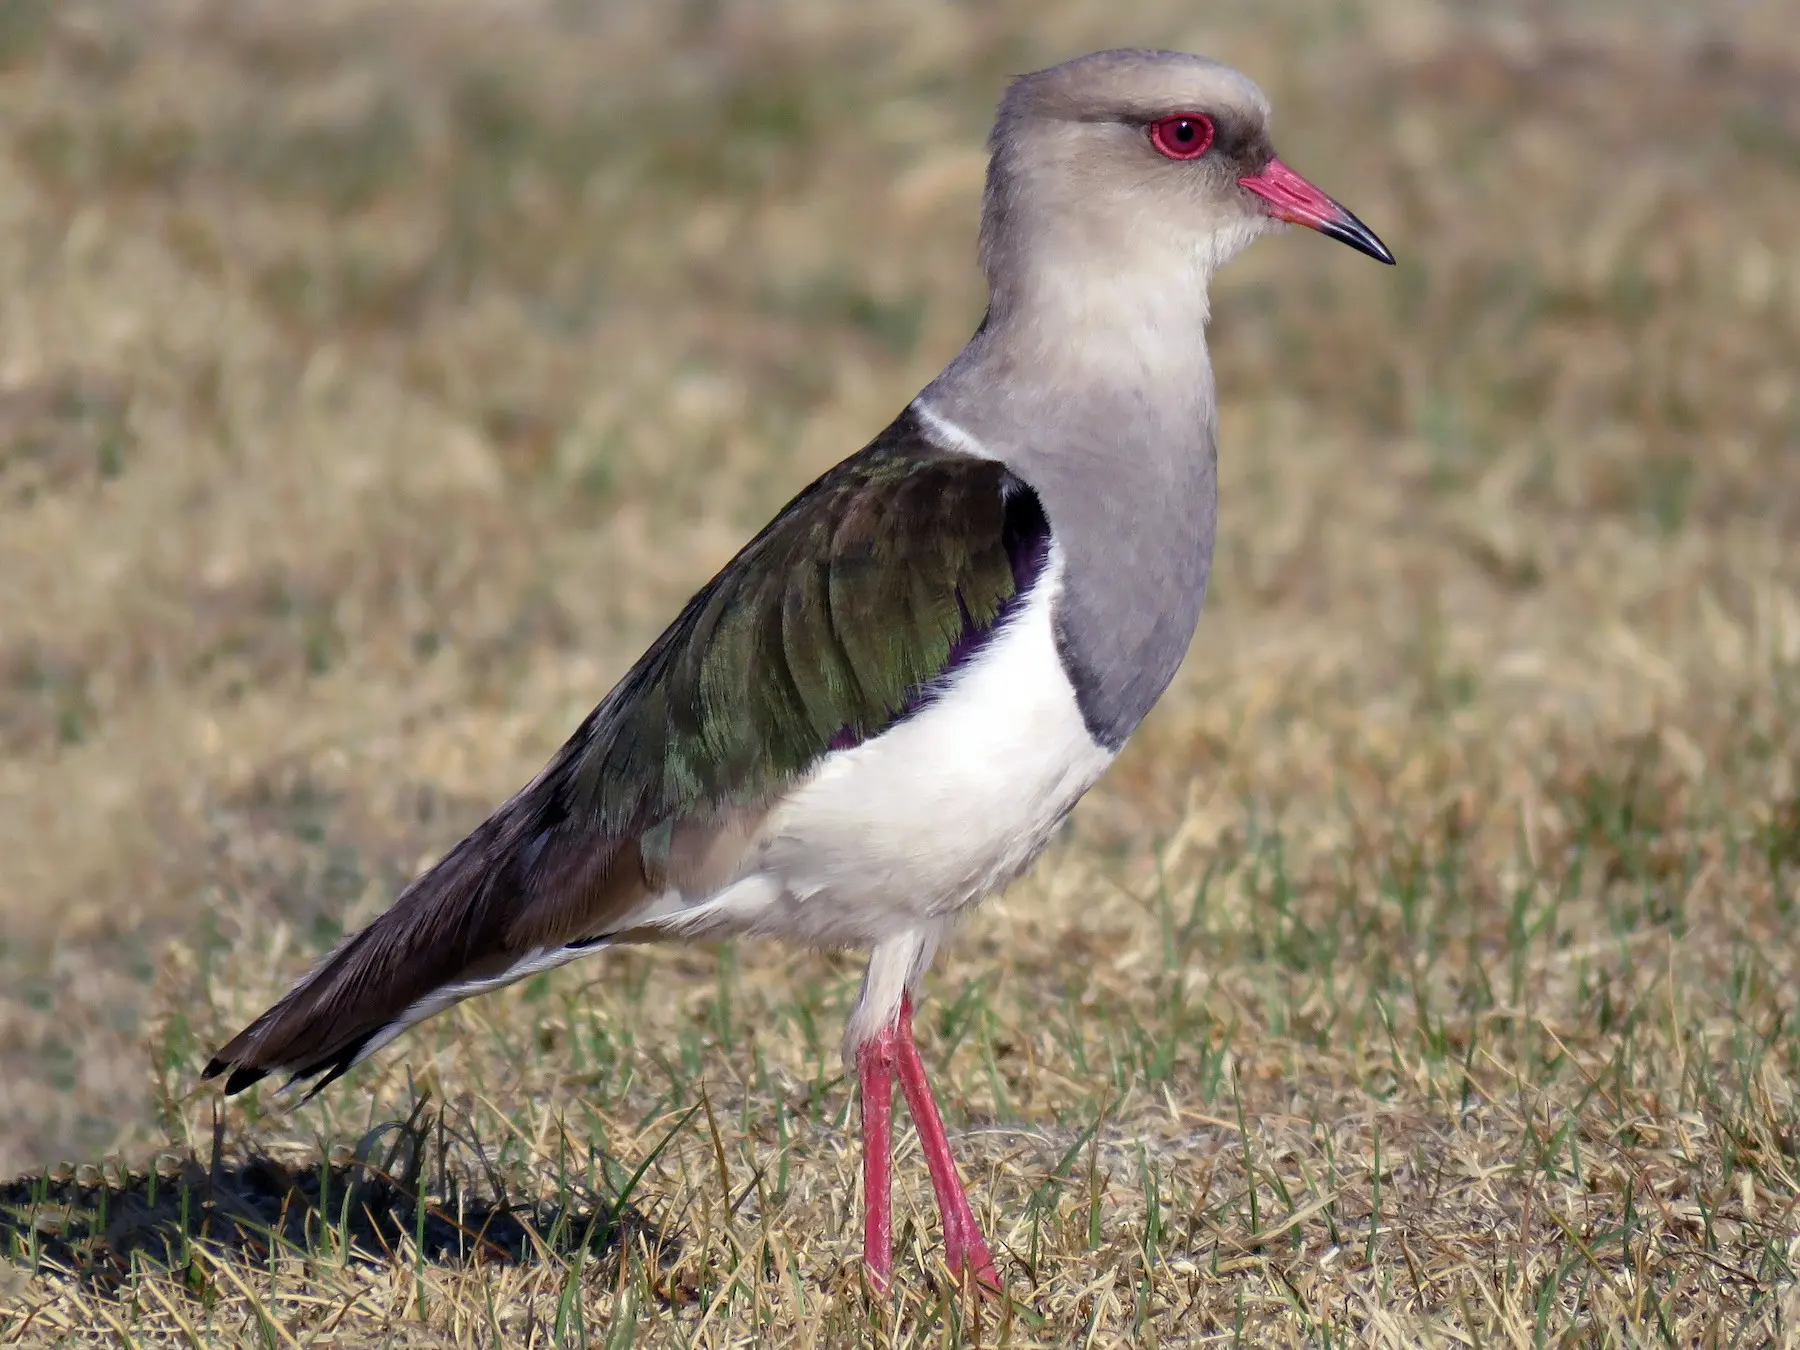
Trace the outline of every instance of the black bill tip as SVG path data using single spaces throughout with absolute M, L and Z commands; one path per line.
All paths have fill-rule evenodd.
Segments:
M 1387 265 L 1395 265 L 1396 258 L 1379 237 L 1353 214 L 1339 207 L 1340 214 L 1317 225 L 1319 232 L 1351 247 Z

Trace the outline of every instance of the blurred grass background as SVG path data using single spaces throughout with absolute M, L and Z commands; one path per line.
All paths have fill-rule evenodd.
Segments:
M 1229 60 L 1270 91 L 1282 156 L 1368 220 L 1402 260 L 1391 272 L 1308 235 L 1260 243 L 1221 277 L 1215 307 L 1224 502 L 1214 597 L 1180 682 L 1035 876 L 973 920 L 935 978 L 928 1047 L 989 1220 L 1039 1291 L 1017 1344 L 1241 1333 L 1276 1340 L 1595 1337 L 1619 1345 L 1788 1336 L 1794 1309 L 1800 738 L 1800 5 L 1391 0 L 971 3 L 160 0 L 9 0 L 0 31 L 0 1172 L 207 1143 L 203 1055 L 535 769 L 692 590 L 807 479 L 866 440 L 958 349 L 984 306 L 972 252 L 987 122 L 1006 77 L 1102 45 L 1169 44 Z M 835 1336 L 820 1293 L 852 1256 L 848 1088 L 830 1080 L 854 961 L 752 948 L 611 954 L 437 1020 L 297 1115 L 250 1097 L 227 1114 L 233 1139 L 328 1148 L 430 1088 L 505 1138 L 567 1129 L 637 1159 L 706 1084 L 739 1186 L 780 1157 L 782 1188 L 757 1198 L 767 1261 L 815 1281 L 813 1305 L 734 1282 L 711 1140 L 683 1135 L 647 1183 L 686 1234 L 681 1277 L 722 1302 L 707 1335 Z M 380 1314 L 458 1343 L 465 1277 L 446 1273 L 431 1299 Z M 41 1276 L 18 1296 L 52 1307 L 77 1295 Z M 882 1334 L 930 1334 L 917 1307 Z

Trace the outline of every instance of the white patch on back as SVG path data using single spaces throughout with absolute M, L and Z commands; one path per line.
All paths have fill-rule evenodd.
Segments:
M 915 398 L 910 409 L 939 446 L 979 459 L 990 460 L 996 458 L 979 440 L 957 424 L 934 409 L 924 398 Z

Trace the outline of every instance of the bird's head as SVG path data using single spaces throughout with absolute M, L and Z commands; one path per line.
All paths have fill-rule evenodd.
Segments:
M 1167 274 L 1190 268 L 1202 291 L 1213 270 L 1250 241 L 1283 221 L 1306 225 L 1388 264 L 1392 253 L 1352 213 L 1278 159 L 1269 136 L 1269 103 L 1254 82 L 1231 68 L 1197 56 L 1164 51 L 1124 50 L 1095 53 L 1019 79 L 1007 90 L 994 125 L 982 235 L 984 265 L 992 284 L 1056 285 L 1071 276 L 1135 275 L 1150 283 L 1179 288 L 1188 277 Z

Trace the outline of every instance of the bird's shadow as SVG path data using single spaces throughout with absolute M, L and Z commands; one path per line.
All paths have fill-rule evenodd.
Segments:
M 253 1149 L 228 1157 L 221 1127 L 215 1127 L 211 1159 L 164 1157 L 144 1172 L 62 1169 L 0 1181 L 0 1253 L 33 1271 L 65 1272 L 104 1286 L 115 1286 L 143 1264 L 173 1272 L 195 1271 L 196 1246 L 218 1259 L 265 1262 L 278 1247 L 297 1255 L 382 1263 L 401 1255 L 411 1262 L 520 1264 L 567 1259 L 581 1249 L 602 1258 L 630 1241 L 668 1261 L 674 1246 L 628 1197 L 608 1198 L 571 1188 L 557 1201 L 517 1199 L 477 1146 L 482 1172 L 475 1178 L 449 1164 L 457 1142 L 439 1112 L 427 1117 L 421 1097 L 409 1118 L 371 1129 L 353 1155 L 296 1164 Z

